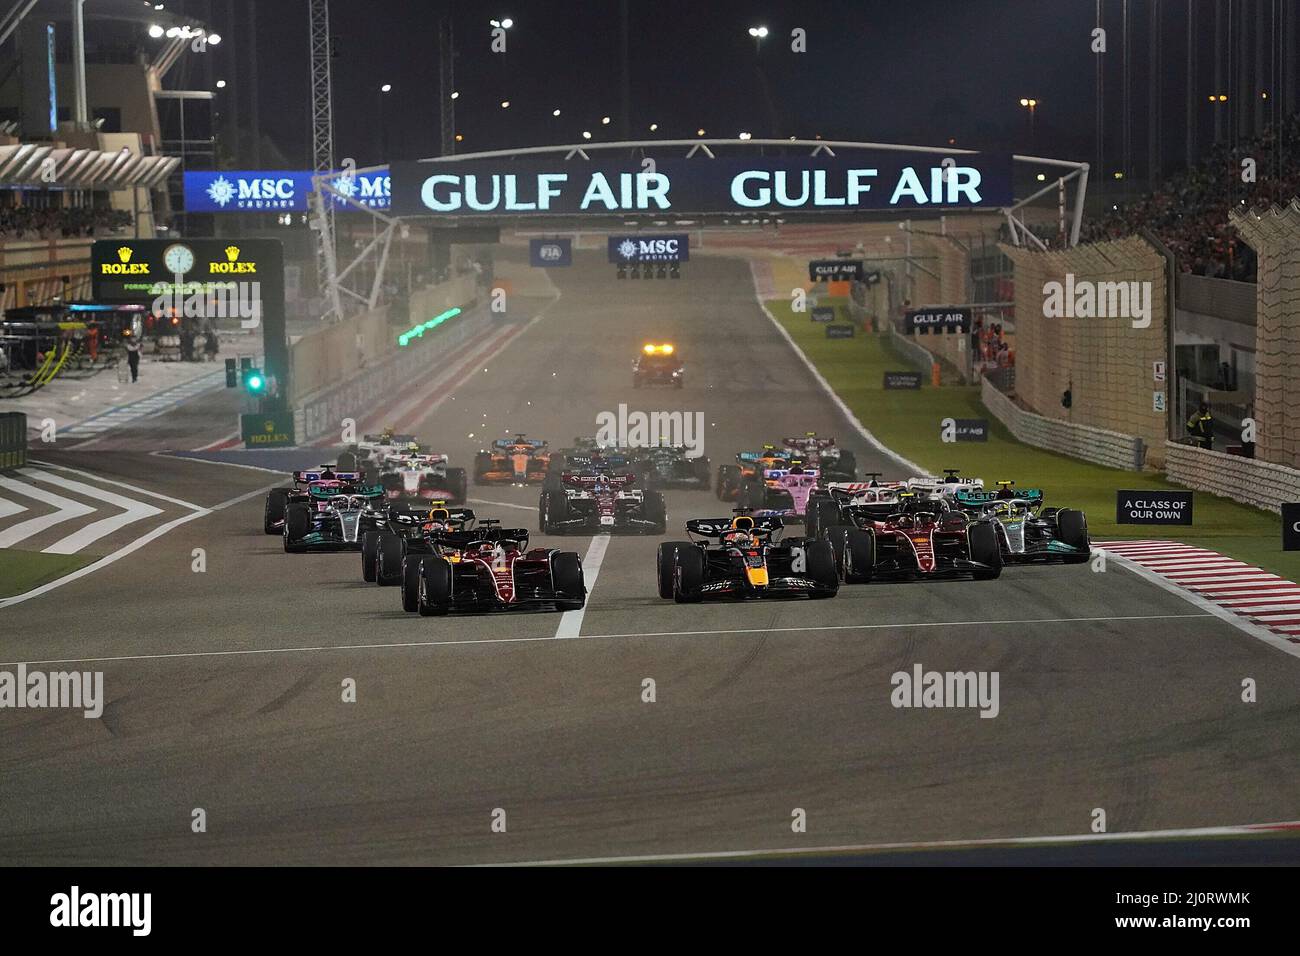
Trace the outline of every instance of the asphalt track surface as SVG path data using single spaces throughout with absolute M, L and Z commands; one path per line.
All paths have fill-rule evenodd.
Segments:
M 550 613 L 424 619 L 401 612 L 396 591 L 362 583 L 357 554 L 291 556 L 261 530 L 262 489 L 277 481 L 269 472 L 147 453 L 197 447 L 230 431 L 220 392 L 157 420 L 136 450 L 53 451 L 40 457 L 211 508 L 119 562 L 0 613 L 0 667 L 54 660 L 105 673 L 107 705 L 100 721 L 65 711 L 0 710 L 0 862 L 11 864 L 504 863 L 1087 835 L 1099 807 L 1111 833 L 1292 821 L 1300 816 L 1300 663 L 1125 570 L 1093 573 L 1088 566 L 1011 568 L 996 580 L 846 586 L 834 600 L 678 606 L 655 595 L 653 537 L 609 539 L 582 619 Z M 594 431 L 598 411 L 701 410 L 713 464 L 764 441 L 813 429 L 856 449 L 860 465 L 898 476 L 898 466 L 868 451 L 757 306 L 745 262 L 697 257 L 679 281 L 616 281 L 611 268 L 584 252 L 571 270 L 553 270 L 561 298 L 517 307 L 511 321 L 543 317 L 441 402 L 416 432 L 466 463 L 484 438 L 521 430 L 559 445 Z M 920 663 L 927 670 L 999 671 L 1000 715 L 983 720 L 974 709 L 894 709 L 890 676 Z M 683 391 L 633 390 L 629 365 L 641 343 L 674 340 L 689 366 Z M 472 488 L 476 511 L 536 528 L 537 488 Z M 670 523 L 727 512 L 709 492 L 668 492 Z M 1017 862 L 1033 854 L 976 849 L 910 856 L 911 861 Z M 1295 860 L 1297 840 L 1273 837 L 1258 861 Z M 1213 840 L 1171 854 L 1183 864 L 1214 858 Z M 1258 682 L 1258 703 L 1241 703 L 1242 679 Z M 587 554 L 593 539 L 577 536 L 553 541 Z M 1249 862 L 1250 839 L 1234 842 L 1232 862 Z M 341 702 L 341 682 L 355 679 L 358 702 Z M 207 833 L 191 832 L 193 809 L 206 811 Z M 206 573 L 191 571 L 193 548 L 205 548 Z M 807 812 L 807 832 L 791 832 L 794 808 Z M 655 680 L 656 702 L 642 702 L 644 679 Z M 491 830 L 496 809 L 505 810 L 506 833 Z M 869 851 L 832 861 L 873 862 Z M 1140 843 L 1122 860 L 1145 860 Z

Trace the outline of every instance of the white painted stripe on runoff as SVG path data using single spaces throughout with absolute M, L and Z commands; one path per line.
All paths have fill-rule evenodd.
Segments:
M 914 475 L 929 474 L 922 466 L 906 458 L 884 445 L 856 416 L 830 385 L 765 304 L 760 293 L 758 279 L 751 261 L 750 272 L 757 304 L 827 396 L 862 438 L 876 450 L 890 458 Z
M 124 489 L 188 508 L 192 510 L 203 510 L 203 506 L 124 482 L 103 477 L 99 475 L 79 469 L 38 460 L 29 460 L 30 464 L 38 465 L 44 468 L 55 469 L 88 478 L 100 484 L 105 484 Z M 159 452 L 152 452 L 151 455 L 157 455 Z
M 59 554 L 75 554 L 96 541 L 130 524 L 162 513 L 162 509 L 85 483 L 66 478 L 38 469 L 21 469 L 18 473 L 33 480 L 53 485 L 84 496 L 95 498 L 122 509 L 122 513 L 97 520 L 88 524 L 44 549 L 44 553 Z
M 96 509 L 77 501 L 69 499 L 27 483 L 7 478 L 0 478 L 0 487 L 28 498 L 34 499 L 54 508 L 55 510 L 20 522 L 0 532 L 0 548 L 11 547 L 60 523 L 93 513 Z
M 983 621 L 916 622 L 896 624 L 856 624 L 789 627 L 775 627 L 577 635 L 570 641 L 580 641 L 691 638 L 738 635 L 768 636 L 779 633 L 796 634 L 863 631 L 1006 626 L 1022 629 L 1029 625 L 1100 623 L 1165 620 L 1211 621 L 1216 615 L 1205 613 L 1038 619 L 1014 619 Z M 89 658 L 0 662 L 0 667 L 62 664 L 176 660 L 200 658 L 335 652 L 437 648 L 441 647 L 464 648 L 504 645 L 546 644 L 557 647 L 554 636 L 432 641 L 422 641 L 220 650 L 112 656 Z
M 24 506 L 0 497 L 0 519 L 2 519 L 29 510 Z
M 572 639 L 580 636 L 582 623 L 596 583 L 602 563 L 611 539 L 609 535 L 598 535 L 593 537 L 582 559 L 582 564 L 584 579 L 587 590 L 587 599 L 582 609 L 563 612 L 555 634 L 556 638 Z
M 959 840 L 813 846 L 683 853 L 555 859 L 476 864 L 471 865 L 479 868 L 565 866 L 741 859 L 775 856 L 805 856 L 823 854 L 839 854 L 954 849 L 1005 846 L 1046 846 L 1091 843 L 1139 842 L 1188 838 L 1201 838 L 1254 835 L 1298 828 L 1300 820 L 1275 823 L 1108 833 L 1086 833 Z

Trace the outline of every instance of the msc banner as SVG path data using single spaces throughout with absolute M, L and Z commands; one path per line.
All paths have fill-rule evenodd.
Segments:
M 907 334 L 926 334 L 930 332 L 969 332 L 971 325 L 971 315 L 968 307 L 932 307 L 906 311 L 905 316 L 905 330 Z
M 242 170 L 238 171 L 185 171 L 183 180 L 186 212 L 198 213 L 249 212 L 306 212 L 309 208 L 308 196 L 313 187 L 312 172 L 301 170 Z M 340 173 L 329 183 L 337 192 L 367 207 L 386 210 L 390 204 L 390 179 L 386 173 Z M 355 208 L 341 198 L 326 193 L 335 209 L 343 210 Z
M 1193 492 L 1187 492 L 1153 489 L 1149 490 L 1117 490 L 1117 524 L 1168 525 L 1193 525 Z
M 609 235 L 607 249 L 609 262 L 617 264 L 636 264 L 650 262 L 683 262 L 689 260 L 689 243 L 687 234 L 636 234 L 632 235 Z
M 950 157 L 928 152 L 871 150 L 831 157 L 727 156 L 714 159 L 654 158 L 653 171 L 644 170 L 641 159 L 574 161 L 510 157 L 456 161 L 402 162 L 391 163 L 393 211 L 400 215 L 504 216 L 655 213 L 729 213 L 739 211 L 824 211 L 966 209 L 1000 208 L 1012 202 L 1012 161 L 1006 154 L 956 154 Z
M 530 264 L 535 267 L 566 267 L 572 265 L 572 240 L 568 237 L 549 239 L 530 239 Z

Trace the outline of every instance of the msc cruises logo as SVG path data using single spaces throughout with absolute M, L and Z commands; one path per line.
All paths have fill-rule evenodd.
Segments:
M 224 176 L 220 176 L 208 186 L 206 192 L 210 199 L 220 207 L 225 207 L 236 195 L 235 187 Z
M 629 260 L 636 256 L 638 249 L 636 242 L 628 239 L 621 242 L 618 246 L 618 251 L 621 257 Z

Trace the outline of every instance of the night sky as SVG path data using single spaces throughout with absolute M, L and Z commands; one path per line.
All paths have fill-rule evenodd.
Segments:
M 1096 161 L 1094 56 L 1089 47 L 1095 12 L 1093 0 L 831 0 L 791 3 L 716 0 L 630 0 L 631 138 L 690 138 L 702 126 L 709 136 L 768 135 L 893 142 L 1023 151 L 1075 160 Z M 451 4 L 455 25 L 458 152 L 580 141 L 584 128 L 598 141 L 621 138 L 620 48 L 618 0 L 460 0 Z M 336 153 L 365 165 L 383 161 L 384 125 L 391 160 L 438 154 L 437 49 L 436 20 L 446 0 L 360 0 L 332 3 Z M 257 0 L 262 127 L 293 166 L 309 166 L 308 29 L 305 0 Z M 1184 36 L 1182 4 L 1166 4 L 1166 134 L 1170 162 L 1182 161 Z M 1122 0 L 1108 0 L 1107 164 L 1118 163 L 1121 130 Z M 1133 165 L 1144 165 L 1147 42 L 1145 3 L 1132 0 Z M 506 54 L 490 53 L 490 18 L 513 18 Z M 1032 143 L 1022 95 L 1040 100 Z M 791 53 L 790 30 L 806 29 L 808 53 Z M 771 30 L 758 53 L 746 29 L 760 23 Z M 1209 29 L 1201 45 L 1202 74 L 1210 76 Z M 216 18 L 215 26 L 227 36 L 241 36 Z M 219 54 L 231 58 L 234 44 L 225 44 Z M 380 84 L 394 84 L 381 101 Z

